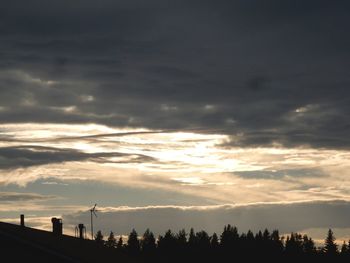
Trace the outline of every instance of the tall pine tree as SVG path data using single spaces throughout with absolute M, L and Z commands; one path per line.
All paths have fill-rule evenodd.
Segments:
M 106 246 L 110 248 L 115 248 L 117 244 L 116 239 L 113 232 L 111 231 L 109 236 L 106 242 Z
M 144 234 L 142 238 L 141 243 L 142 251 L 147 254 L 153 253 L 155 251 L 156 247 L 155 238 L 153 233 L 148 229 L 147 229 Z
M 124 247 L 123 240 L 122 236 L 120 236 L 116 246 L 117 249 L 122 250 Z
M 127 249 L 129 253 L 134 254 L 135 254 L 139 253 L 140 249 L 140 243 L 138 239 L 138 235 L 135 229 L 134 230 L 133 228 L 128 237 L 127 245 Z
M 328 255 L 333 255 L 337 254 L 338 250 L 337 249 L 337 244 L 335 242 L 336 239 L 334 235 L 332 230 L 330 229 L 329 228 L 327 236 L 325 240 L 324 253 Z
M 95 236 L 95 242 L 99 244 L 99 245 L 103 245 L 104 243 L 103 237 L 104 237 L 101 231 L 102 230 L 98 230 Z

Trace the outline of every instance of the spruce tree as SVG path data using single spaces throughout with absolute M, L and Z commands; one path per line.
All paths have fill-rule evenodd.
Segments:
M 121 248 L 122 250 L 124 246 L 123 242 L 123 239 L 121 235 L 118 240 L 117 245 L 116 244 L 117 249 L 121 250 Z
M 187 234 L 185 230 L 183 229 L 181 230 L 180 230 L 176 236 L 177 244 L 180 250 L 181 249 L 185 249 L 187 244 L 187 237 L 186 239 Z
M 196 242 L 196 238 L 195 233 L 193 228 L 190 229 L 190 230 L 188 242 L 189 247 L 192 248 L 194 247 Z
M 218 237 L 216 233 L 213 233 L 213 234 L 210 240 L 210 244 L 212 249 L 215 249 L 219 247 L 219 242 Z
M 95 242 L 101 245 L 105 244 L 104 243 L 103 237 L 104 237 L 101 231 L 102 230 L 98 230 L 95 236 Z
M 304 253 L 308 254 L 312 254 L 316 252 L 316 249 L 314 241 L 305 234 L 303 237 L 303 249 Z
M 225 229 L 221 235 L 221 246 L 227 249 L 230 249 L 236 247 L 237 243 L 239 240 L 239 236 L 238 231 L 236 227 L 233 227 L 229 224 L 223 228 Z
M 142 251 L 146 253 L 153 253 L 155 251 L 156 247 L 155 238 L 152 232 L 148 229 L 147 229 L 144 234 L 142 238 L 141 243 Z
M 176 248 L 177 240 L 175 236 L 170 229 L 165 233 L 165 235 L 164 236 L 160 236 L 158 240 L 158 245 L 159 249 L 163 251 L 164 252 L 168 253 Z
M 329 228 L 327 236 L 325 240 L 324 253 L 328 255 L 333 255 L 337 254 L 337 244 L 335 242 L 336 239 L 334 235 L 332 230 L 330 229 Z
M 348 246 L 345 241 L 344 241 L 341 248 L 341 254 L 343 255 L 347 255 L 348 251 L 349 251 Z
M 111 231 L 109 236 L 106 242 L 106 246 L 110 248 L 115 248 L 117 244 L 116 239 L 113 232 Z
M 202 231 L 196 233 L 196 247 L 202 250 L 203 252 L 210 248 L 210 238 L 206 231 L 202 230 Z
M 139 253 L 140 249 L 140 243 L 138 239 L 138 235 L 135 229 L 134 230 L 133 228 L 128 237 L 127 246 L 128 252 L 132 254 L 136 254 Z

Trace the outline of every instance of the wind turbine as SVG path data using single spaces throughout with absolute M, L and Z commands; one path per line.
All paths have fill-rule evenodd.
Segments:
M 97 204 L 95 204 L 93 208 L 90 209 L 91 219 L 91 234 L 92 240 L 94 239 L 93 230 L 93 213 L 96 218 L 97 216 L 96 212 L 99 210 L 96 210 L 96 208 Z

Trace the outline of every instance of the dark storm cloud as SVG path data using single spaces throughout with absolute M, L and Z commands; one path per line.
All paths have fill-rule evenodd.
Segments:
M 62 150 L 44 147 L 39 147 L 36 146 L 32 147 L 8 147 L 0 148 L 0 169 L 6 169 L 20 167 L 25 167 L 52 163 L 56 163 L 63 162 L 67 160 L 75 161 L 77 160 L 81 160 L 85 157 L 78 152 L 67 150 Z
M 260 146 L 278 144 L 289 146 L 304 145 L 332 148 L 348 148 L 350 144 L 348 136 L 350 127 L 349 118 L 350 109 L 349 78 L 350 39 L 348 31 L 350 4 L 344 1 L 279 1 L 275 0 L 263 1 L 209 1 L 159 1 L 104 1 L 12 1 L 3 4 L 0 12 L 0 122 L 43 122 L 76 123 L 92 122 L 118 126 L 133 126 L 160 129 L 187 129 L 192 128 L 217 129 L 233 137 L 229 145 L 250 146 Z
M 20 147 L 6 147 L 0 148 L 0 169 L 12 169 L 22 167 L 26 167 L 49 164 L 60 163 L 71 161 L 77 161 L 92 160 L 101 163 L 112 163 L 107 158 L 116 157 L 128 157 L 128 160 L 112 161 L 114 163 L 124 163 L 152 162 L 156 159 L 145 155 L 135 154 L 129 154 L 114 152 L 102 153 L 85 153 L 71 149 L 60 149 L 51 147 L 31 146 L 22 146 Z

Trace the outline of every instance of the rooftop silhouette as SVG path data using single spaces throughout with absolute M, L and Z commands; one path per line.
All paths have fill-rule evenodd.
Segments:
M 135 262 L 125 254 L 123 254 L 116 250 L 111 250 L 103 246 L 97 246 L 95 241 L 77 238 L 71 236 L 45 231 L 23 226 L 0 222 L 0 243 L 1 257 L 6 259 L 10 262 L 84 262 L 101 262 L 113 258 L 117 258 L 124 262 Z

